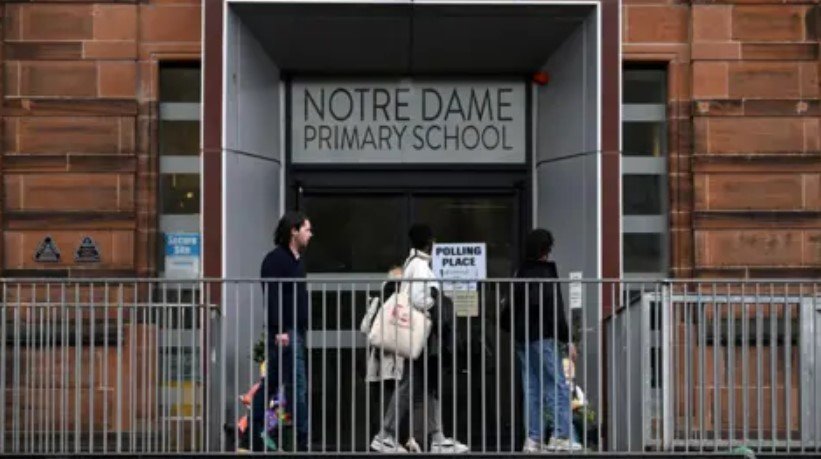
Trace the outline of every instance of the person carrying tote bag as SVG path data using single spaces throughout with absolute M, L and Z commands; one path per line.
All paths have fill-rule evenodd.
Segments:
M 401 283 L 400 290 L 385 300 L 372 322 L 368 338 L 371 345 L 386 352 L 390 352 L 402 357 L 416 360 L 420 355 L 426 344 L 431 331 L 432 322 L 427 313 L 427 308 L 423 309 L 415 307 L 411 304 L 410 293 L 412 282 L 405 281 Z M 408 265 L 420 256 L 412 254 L 406 263 L 402 273 L 407 272 Z
M 430 253 L 434 239 L 431 229 L 427 225 L 417 224 L 412 226 L 409 235 L 413 247 L 405 264 L 402 276 L 406 281 L 402 283 L 398 292 L 386 301 L 380 313 L 374 319 L 374 323 L 390 318 L 398 323 L 396 349 L 402 352 L 402 346 L 407 345 L 408 367 L 403 369 L 400 382 L 386 406 L 380 430 L 371 442 L 371 449 L 385 453 L 403 453 L 408 451 L 397 442 L 397 427 L 405 416 L 414 401 L 427 403 L 427 430 L 429 441 L 423 441 L 432 453 L 445 454 L 465 453 L 469 448 L 456 440 L 443 435 L 441 411 L 435 370 L 441 355 L 439 338 L 431 331 L 437 329 L 436 321 L 446 319 L 437 308 L 444 305 L 445 301 L 430 265 L 431 261 Z M 424 336 L 419 356 L 413 358 L 419 336 Z M 379 344 L 383 347 L 374 351 L 386 354 L 384 350 L 389 340 L 384 338 Z M 391 312 L 390 301 L 392 297 L 394 302 L 393 310 L 400 309 L 399 316 Z M 427 322 L 420 320 L 423 315 Z M 412 392 L 414 400 L 409 396 Z

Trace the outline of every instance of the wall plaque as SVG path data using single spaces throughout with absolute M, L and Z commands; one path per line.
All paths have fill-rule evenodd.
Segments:
M 95 263 L 100 261 L 100 256 L 98 248 L 96 244 L 91 237 L 86 236 L 83 239 L 79 247 L 76 252 L 75 257 L 75 262 L 84 262 Z
M 46 236 L 39 245 L 34 255 L 34 259 L 36 262 L 51 263 L 55 263 L 60 261 L 60 252 L 56 244 L 50 236 Z

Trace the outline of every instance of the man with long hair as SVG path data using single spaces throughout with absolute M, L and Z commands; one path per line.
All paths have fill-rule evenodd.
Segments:
M 288 411 L 292 412 L 296 433 L 296 449 L 302 451 L 308 450 L 309 414 L 307 383 L 305 337 L 308 325 L 309 308 L 305 265 L 302 257 L 313 235 L 311 223 L 304 214 L 297 212 L 287 212 L 279 221 L 274 236 L 275 248 L 266 255 L 261 266 L 261 278 L 272 278 L 276 280 L 263 283 L 266 301 L 267 335 L 266 344 L 266 401 L 277 394 L 280 387 L 284 385 Z

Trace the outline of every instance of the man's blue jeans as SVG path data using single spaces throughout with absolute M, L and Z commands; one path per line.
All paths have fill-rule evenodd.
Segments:
M 297 437 L 297 449 L 303 451 L 308 450 L 308 438 L 310 417 L 308 400 L 305 338 L 303 334 L 289 331 L 289 345 L 281 348 L 277 346 L 272 335 L 268 338 L 269 342 L 266 369 L 266 383 L 269 400 L 276 395 L 278 386 L 284 386 L 288 412 L 292 415 Z M 256 417 L 264 412 L 264 399 L 260 397 L 255 400 L 254 412 Z M 296 388 L 294 388 L 294 378 L 296 383 Z M 257 391 L 261 395 L 263 390 Z
M 517 355 L 521 366 L 523 389 L 526 407 L 522 409 L 528 437 L 536 441 L 542 441 L 546 425 L 545 421 L 547 413 L 552 421 L 553 429 L 552 436 L 558 439 L 570 439 L 577 442 L 577 437 L 572 424 L 572 417 L 570 403 L 570 389 L 563 372 L 561 352 L 556 348 L 556 342 L 552 339 L 532 341 L 528 344 L 521 343 L 517 344 Z

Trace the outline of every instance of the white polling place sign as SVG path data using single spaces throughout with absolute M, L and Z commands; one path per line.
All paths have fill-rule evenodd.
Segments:
M 197 233 L 165 233 L 165 277 L 175 279 L 194 279 L 200 276 L 200 235 Z
M 468 317 L 474 317 L 479 315 L 479 301 L 477 284 L 475 280 L 486 278 L 487 268 L 486 243 L 438 243 L 433 245 L 433 271 L 438 278 L 474 280 L 473 282 L 456 282 L 452 281 L 443 283 L 443 292 L 454 300 L 454 307 L 457 316 Z

